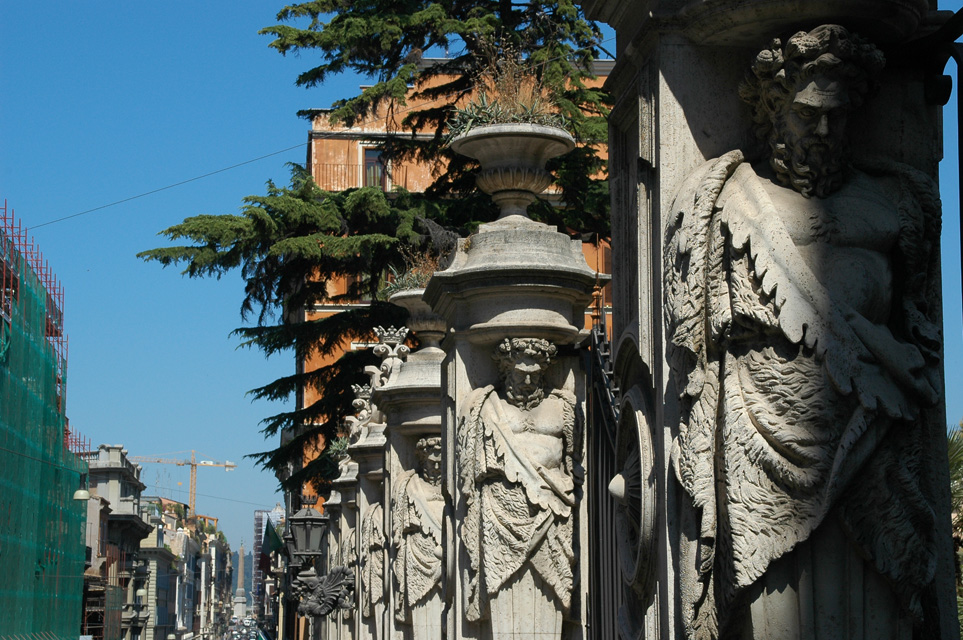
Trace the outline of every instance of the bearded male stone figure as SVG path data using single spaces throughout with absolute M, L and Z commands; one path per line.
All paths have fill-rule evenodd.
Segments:
M 762 50 L 741 90 L 770 149 L 769 159 L 752 165 L 739 150 L 709 162 L 686 179 L 674 202 L 667 232 L 664 274 L 668 362 L 680 397 L 679 433 L 673 454 L 677 478 L 692 501 L 691 538 L 681 545 L 683 615 L 688 638 L 935 638 L 931 596 L 936 566 L 934 499 L 927 468 L 938 462 L 933 446 L 941 394 L 938 265 L 940 207 L 936 185 L 923 173 L 891 161 L 875 159 L 854 168 L 844 154 L 844 127 L 874 86 L 885 60 L 876 48 L 838 25 L 825 25 Z
M 441 489 L 442 470 L 441 437 L 420 438 L 416 446 L 418 469 L 404 472 L 395 492 L 393 502 L 396 555 L 393 566 L 395 579 L 399 588 L 395 614 L 396 621 L 411 626 L 412 638 L 428 640 L 441 637 L 442 604 L 440 591 L 442 560 L 442 520 L 444 501 Z
M 458 470 L 462 493 L 467 497 L 467 514 L 460 526 L 472 566 L 464 582 L 468 585 L 466 609 L 469 620 L 491 619 L 492 638 L 561 638 L 563 618 L 570 608 L 574 581 L 573 514 L 577 478 L 575 406 L 573 393 L 559 389 L 545 393 L 543 377 L 556 353 L 556 347 L 545 339 L 513 338 L 499 343 L 493 356 L 501 373 L 504 389 L 499 393 L 492 384 L 472 391 L 458 425 Z

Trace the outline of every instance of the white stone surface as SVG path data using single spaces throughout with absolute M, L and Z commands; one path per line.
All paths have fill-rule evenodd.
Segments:
M 545 164 L 549 159 L 571 151 L 576 145 L 571 135 L 558 128 L 532 124 L 515 123 L 486 126 L 475 128 L 455 138 L 451 143 L 452 149 L 461 154 L 477 159 L 483 168 L 477 179 L 478 188 L 489 194 L 501 209 L 501 218 L 516 216 L 524 217 L 528 205 L 553 182 L 553 176 L 545 170 Z
M 404 472 L 395 486 L 392 502 L 395 554 L 392 570 L 399 594 L 395 600 L 395 620 L 401 627 L 410 627 L 410 637 L 414 640 L 428 640 L 441 637 L 443 604 L 441 593 L 444 497 L 441 490 L 442 470 L 442 448 L 440 435 L 419 439 L 416 445 L 417 467 Z
M 471 561 L 462 587 L 467 589 L 467 614 L 469 621 L 491 620 L 494 637 L 530 637 L 561 627 L 562 616 L 570 612 L 575 579 L 574 512 L 576 506 L 575 489 L 581 479 L 580 452 L 576 453 L 577 431 L 574 394 L 561 390 L 544 390 L 544 374 L 557 350 L 547 339 L 506 339 L 494 350 L 503 379 L 498 392 L 491 385 L 477 389 L 465 398 L 457 426 L 458 470 L 461 492 L 467 499 L 467 514 L 456 526 Z

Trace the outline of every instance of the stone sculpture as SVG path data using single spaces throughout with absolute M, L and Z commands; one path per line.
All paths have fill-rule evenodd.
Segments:
M 834 598 L 849 598 L 847 607 L 877 607 L 861 619 L 894 619 L 891 628 L 865 632 L 865 637 L 908 637 L 907 615 L 918 629 L 926 626 L 922 595 L 932 587 L 936 561 L 933 496 L 925 476 L 938 431 L 932 429 L 941 392 L 938 258 L 940 209 L 936 185 L 921 172 L 889 160 L 869 160 L 856 167 L 848 162 L 844 144 L 845 122 L 867 97 L 885 62 L 877 48 L 839 26 L 824 25 L 760 52 L 741 91 L 769 148 L 768 160 L 753 165 L 737 150 L 709 162 L 686 179 L 674 202 L 667 231 L 664 275 L 668 361 L 680 396 L 680 424 L 673 454 L 677 477 L 696 509 L 694 537 L 682 549 L 683 614 L 689 638 L 744 637 L 811 637 L 802 629 L 765 632 L 754 601 L 780 590 L 765 581 L 777 573 L 803 597 L 799 566 L 839 572 L 824 590 L 812 589 L 821 637 L 855 637 L 820 612 Z M 842 567 L 820 558 L 842 546 L 856 551 L 846 563 L 869 561 L 858 582 L 848 582 Z M 871 582 L 890 595 L 862 599 Z M 806 557 L 791 555 L 806 542 Z
M 386 329 L 379 326 L 374 329 L 380 343 L 373 347 L 373 353 L 382 359 L 379 373 L 372 375 L 372 389 L 383 386 L 407 357 L 411 349 L 404 344 L 409 332 L 409 327 L 396 328 L 392 326 Z
M 361 570 L 362 589 L 361 598 L 361 610 L 363 618 L 375 615 L 377 604 L 384 599 L 384 580 L 383 576 L 385 539 L 382 522 L 383 518 L 383 510 L 380 503 L 375 503 L 369 506 L 362 523 L 361 538 L 362 550 L 364 561 Z
M 353 570 L 344 566 L 336 566 L 323 576 L 318 576 L 313 567 L 299 573 L 292 587 L 295 597 L 299 600 L 298 609 L 298 614 L 307 617 L 317 618 L 327 616 L 334 611 L 353 608 L 354 579 Z
M 353 444 L 358 442 L 363 434 L 363 430 L 370 421 L 372 416 L 370 399 L 371 395 L 371 385 L 361 385 L 353 384 L 352 388 L 355 398 L 352 402 L 352 407 L 357 411 L 354 416 L 346 416 L 344 420 L 345 429 L 348 435 L 349 442 Z
M 420 438 L 416 446 L 418 469 L 404 472 L 395 491 L 393 503 L 394 525 L 393 541 L 397 551 L 393 565 L 395 580 L 399 590 L 395 605 L 395 618 L 397 622 L 411 625 L 414 639 L 427 639 L 441 637 L 441 604 L 440 589 L 442 565 L 442 524 L 444 500 L 441 490 L 442 470 L 441 437 Z
M 562 618 L 571 606 L 577 551 L 573 545 L 573 512 L 581 471 L 574 452 L 578 451 L 574 396 L 567 390 L 544 391 L 544 374 L 556 353 L 556 347 L 546 339 L 514 338 L 501 341 L 494 353 L 504 387 L 498 391 L 491 385 L 474 390 L 467 396 L 458 426 L 458 471 L 462 493 L 467 499 L 467 514 L 459 528 L 470 559 L 470 570 L 464 581 L 468 620 L 490 619 L 495 638 L 500 636 L 500 627 L 517 619 L 528 618 L 533 634 L 513 637 L 560 637 Z

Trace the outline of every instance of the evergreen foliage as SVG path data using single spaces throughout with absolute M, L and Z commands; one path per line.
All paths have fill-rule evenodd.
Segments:
M 418 160 L 431 163 L 444 158 L 448 168 L 427 192 L 434 195 L 463 194 L 472 190 L 475 161 L 453 153 L 446 146 L 447 123 L 456 116 L 456 103 L 471 96 L 495 59 L 509 51 L 520 58 L 546 91 L 568 129 L 582 146 L 549 164 L 558 177 L 566 209 L 558 212 L 544 202 L 533 205 L 532 216 L 566 230 L 609 236 L 607 181 L 591 178 L 605 173 L 606 164 L 598 150 L 607 138 L 608 95 L 599 89 L 588 87 L 592 62 L 599 54 L 600 31 L 572 0 L 534 0 L 523 3 L 494 0 L 464 2 L 421 0 L 356 2 L 348 0 L 320 0 L 289 5 L 276 15 L 281 23 L 261 30 L 276 37 L 270 46 L 285 55 L 293 53 L 319 62 L 298 76 L 297 85 L 314 88 L 335 74 L 354 71 L 370 78 L 373 84 L 356 96 L 335 102 L 328 119 L 350 126 L 373 117 L 379 106 L 386 105 L 400 116 L 404 132 L 433 133 L 429 141 L 399 132 L 384 143 L 383 154 L 388 160 Z M 424 56 L 449 55 L 435 64 L 424 64 Z
M 289 188 L 267 182 L 267 195 L 246 197 L 240 215 L 198 215 L 160 232 L 171 241 L 188 241 L 182 245 L 158 248 L 137 255 L 165 266 L 180 265 L 189 277 L 218 277 L 238 268 L 246 283 L 241 309 L 242 320 L 257 319 L 253 325 L 235 330 L 246 347 L 256 347 L 268 355 L 284 352 L 293 353 L 299 361 L 336 354 L 352 339 L 372 339 L 375 326 L 401 325 L 405 320 L 403 309 L 376 299 L 388 273 L 403 269 L 405 254 L 430 251 L 428 238 L 415 230 L 426 215 L 448 220 L 446 208 L 421 196 L 400 192 L 390 198 L 374 186 L 335 193 L 320 190 L 303 167 L 294 165 Z M 351 411 L 352 385 L 367 383 L 363 367 L 377 362 L 369 350 L 348 351 L 330 366 L 286 376 L 250 392 L 258 399 L 282 400 L 297 396 L 303 389 L 315 389 L 321 399 L 316 403 L 266 418 L 262 423 L 265 437 L 275 437 L 283 431 L 291 437 L 279 448 L 254 456 L 265 466 L 283 476 L 301 466 L 302 451 L 318 445 L 318 435 L 328 441 L 337 435 L 342 418 Z M 324 455 L 291 476 L 284 484 L 296 488 L 306 481 L 330 476 L 335 470 L 335 462 Z M 300 310 L 316 304 L 353 302 L 372 299 L 372 303 L 317 320 L 301 321 Z M 329 285 L 335 278 L 350 276 L 346 294 L 333 294 Z

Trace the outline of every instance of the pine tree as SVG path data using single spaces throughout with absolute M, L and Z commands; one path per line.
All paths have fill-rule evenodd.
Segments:
M 236 330 L 246 346 L 259 348 L 267 355 L 292 351 L 299 362 L 339 352 L 348 339 L 370 339 L 375 326 L 402 325 L 405 311 L 376 299 L 388 273 L 404 271 L 406 256 L 433 250 L 437 258 L 444 229 L 454 229 L 463 236 L 498 213 L 489 198 L 473 190 L 473 162 L 448 151 L 445 125 L 454 113 L 456 101 L 470 94 L 496 43 L 518 52 L 551 96 L 581 146 L 548 166 L 558 176 L 566 207 L 559 209 L 543 203 L 530 208 L 532 215 L 563 230 L 608 237 L 608 194 L 606 181 L 592 178 L 606 169 L 597 147 L 606 140 L 606 94 L 585 84 L 598 51 L 599 31 L 571 0 L 522 4 L 505 1 L 459 2 L 321 0 L 287 6 L 277 15 L 279 21 L 308 21 L 302 28 L 283 23 L 261 31 L 277 37 L 270 45 L 282 53 L 318 54 L 322 62 L 299 75 L 297 85 L 315 88 L 337 73 L 359 73 L 375 81 L 355 97 L 338 101 L 328 118 L 348 126 L 370 117 L 381 103 L 403 114 L 402 125 L 409 131 L 434 132 L 430 141 L 399 133 L 385 141 L 382 156 L 394 161 L 448 162 L 448 169 L 423 196 L 397 191 L 388 196 L 374 187 L 331 193 L 320 190 L 303 167 L 293 167 L 290 187 L 278 187 L 269 181 L 265 196 L 249 196 L 240 215 L 197 215 L 160 233 L 173 241 L 186 240 L 189 244 L 143 251 L 139 256 L 166 266 L 180 264 L 189 277 L 218 277 L 238 268 L 246 284 L 241 310 L 242 320 L 256 319 L 253 325 Z M 287 376 L 252 391 L 254 397 L 275 400 L 291 398 L 306 389 L 322 390 L 316 403 L 264 419 L 264 436 L 289 435 L 278 448 L 254 456 L 282 478 L 285 487 L 296 491 L 306 480 L 316 482 L 337 475 L 336 462 L 324 453 L 301 468 L 303 451 L 338 437 L 342 418 L 352 412 L 352 384 L 364 383 L 363 368 L 375 361 L 370 351 L 347 351 L 331 366 Z M 355 302 L 367 298 L 374 302 L 321 320 L 296 322 L 297 311 L 317 303 Z M 330 296 L 328 282 L 348 275 L 353 284 L 343 296 Z M 452 57 L 432 66 L 418 63 L 433 51 L 455 51 Z
M 238 268 L 246 284 L 240 313 L 244 321 L 256 316 L 255 325 L 235 330 L 245 346 L 258 348 L 268 355 L 292 351 L 299 361 L 339 353 L 350 339 L 370 339 L 376 326 L 402 325 L 405 311 L 377 299 L 387 273 L 404 269 L 405 254 L 427 251 L 427 236 L 418 232 L 419 219 L 445 217 L 438 205 L 421 196 L 398 191 L 390 199 L 379 188 L 369 187 L 334 193 L 321 191 L 304 168 L 294 165 L 290 187 L 278 187 L 269 180 L 266 195 L 246 197 L 240 215 L 198 215 L 160 232 L 171 241 L 188 241 L 186 245 L 165 247 L 141 252 L 138 257 L 167 266 L 184 265 L 183 273 L 190 277 L 219 277 Z M 255 455 L 264 466 L 284 476 L 286 468 L 300 468 L 304 447 L 317 445 L 319 436 L 328 442 L 338 434 L 340 421 L 350 410 L 353 395 L 350 385 L 366 383 L 363 368 L 377 360 L 368 350 L 348 351 L 332 365 L 284 377 L 251 392 L 257 399 L 286 400 L 305 388 L 324 389 L 318 402 L 264 419 L 264 437 L 274 437 L 283 431 L 294 437 L 274 450 Z M 368 299 L 373 302 L 320 320 L 296 322 L 297 311 L 315 304 L 353 302 Z M 333 461 L 324 455 L 291 476 L 285 484 L 296 487 L 309 480 L 330 476 L 334 471 Z M 328 284 L 345 275 L 355 276 L 345 294 L 332 295 Z

